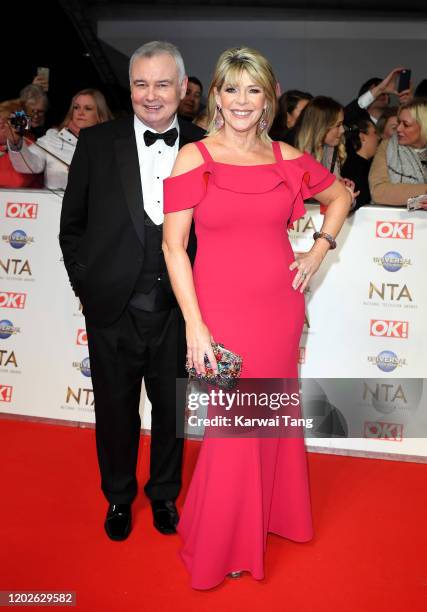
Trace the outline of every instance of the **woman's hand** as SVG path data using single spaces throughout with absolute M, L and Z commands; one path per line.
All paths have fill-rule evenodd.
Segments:
M 195 368 L 198 374 L 205 374 L 206 371 L 204 359 L 206 354 L 214 374 L 217 374 L 217 363 L 212 348 L 211 343 L 214 341 L 206 325 L 201 321 L 198 322 L 191 324 L 187 323 L 186 331 L 187 343 L 187 366 Z
M 295 260 L 289 267 L 290 271 L 298 268 L 298 271 L 294 278 L 292 285 L 295 290 L 299 289 L 302 294 L 308 285 L 311 278 L 317 271 L 323 259 L 323 255 L 318 251 L 312 251 L 300 253 L 295 252 Z
M 340 178 L 339 180 L 346 188 L 349 192 L 352 198 L 352 202 L 354 205 L 355 200 L 360 193 L 360 189 L 359 191 L 355 191 L 356 186 L 354 181 L 350 179 L 344 178 Z

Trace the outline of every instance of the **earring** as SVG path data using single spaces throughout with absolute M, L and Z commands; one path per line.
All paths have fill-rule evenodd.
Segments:
M 265 117 L 265 113 L 266 109 L 264 107 L 259 123 L 259 128 L 260 132 L 264 131 L 267 127 L 268 123 Z
M 220 130 L 223 126 L 224 124 L 224 120 L 221 111 L 221 107 L 217 104 L 216 111 L 214 122 L 215 128 L 216 130 Z

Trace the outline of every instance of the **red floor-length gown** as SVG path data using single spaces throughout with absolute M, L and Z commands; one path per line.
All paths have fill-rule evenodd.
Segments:
M 205 162 L 189 172 L 167 179 L 164 184 L 164 209 L 166 214 L 193 207 L 197 242 L 197 253 L 194 269 L 194 282 L 203 319 L 216 341 L 243 357 L 243 376 L 253 378 L 297 378 L 297 353 L 304 320 L 304 295 L 291 287 L 295 272 L 288 269 L 294 258 L 286 228 L 305 213 L 303 201 L 334 183 L 335 177 L 306 153 L 293 160 L 283 160 L 279 143 L 273 143 L 275 163 L 251 166 L 232 165 L 214 161 L 203 143 L 199 141 L 198 146 Z M 257 579 L 264 578 L 263 561 L 268 531 L 296 541 L 306 541 L 312 538 L 312 523 L 304 442 L 302 438 L 204 438 L 178 527 L 183 543 L 181 556 L 191 575 L 192 587 L 206 590 L 217 585 L 232 571 L 247 570 Z

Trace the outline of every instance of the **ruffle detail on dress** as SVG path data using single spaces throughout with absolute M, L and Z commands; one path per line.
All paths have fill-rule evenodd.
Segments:
M 290 168 L 284 165 L 290 163 L 285 161 L 280 164 L 284 173 L 290 180 L 292 187 L 292 191 L 295 195 L 291 214 L 288 223 L 288 227 L 300 218 L 304 216 L 306 212 L 304 201 L 311 198 L 331 185 L 335 180 L 335 176 L 333 175 L 310 155 L 306 153 L 292 161 L 294 165 Z
M 193 208 L 198 205 L 205 195 L 210 174 L 212 173 L 211 164 L 206 162 L 191 170 L 182 174 L 165 179 L 163 183 L 164 199 L 164 214 Z
M 275 189 L 282 183 L 288 183 L 279 167 L 279 163 L 249 166 L 242 166 L 213 162 L 214 166 L 214 170 L 212 173 L 212 180 L 217 187 L 221 189 L 241 194 L 257 194 L 266 193 Z M 262 172 L 259 171 L 262 167 Z

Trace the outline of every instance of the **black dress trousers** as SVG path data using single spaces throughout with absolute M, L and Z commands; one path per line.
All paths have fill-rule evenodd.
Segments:
M 144 378 L 148 398 L 152 405 L 150 476 L 144 490 L 151 500 L 175 500 L 180 492 L 183 440 L 176 437 L 176 385 L 178 354 L 177 346 L 180 314 L 177 307 L 155 312 L 144 311 L 129 304 L 118 320 L 108 327 L 97 327 L 87 323 L 88 342 L 95 401 L 96 439 L 102 489 L 108 501 L 115 504 L 132 502 L 137 493 L 136 468 L 141 425 L 139 413 L 139 407 L 142 378 Z

